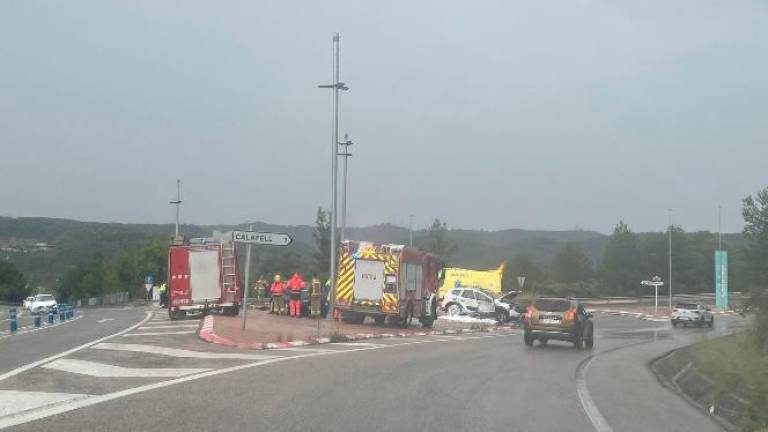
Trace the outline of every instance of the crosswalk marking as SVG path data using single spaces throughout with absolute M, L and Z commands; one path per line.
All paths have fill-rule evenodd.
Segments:
M 42 366 L 44 368 L 97 377 L 118 377 L 122 378 L 151 377 L 155 378 L 162 377 L 178 377 L 210 371 L 210 368 L 130 368 L 76 359 L 60 359 Z
M 190 331 L 180 331 L 158 332 L 152 332 L 134 333 L 130 333 L 122 335 L 123 337 L 142 336 L 155 336 L 172 335 L 189 334 L 193 334 L 197 331 L 192 330 Z
M 0 390 L 0 417 L 7 416 L 42 407 L 89 397 L 90 395 L 83 394 L 57 393 L 26 391 Z
M 180 324 L 176 325 L 159 325 L 147 326 L 139 327 L 138 330 L 150 330 L 161 329 L 184 328 L 197 328 L 199 324 Z
M 136 344 L 101 343 L 92 347 L 93 349 L 141 352 L 174 357 L 204 359 L 227 359 L 250 360 L 262 360 L 279 357 L 275 355 L 247 354 L 235 353 L 220 353 L 197 351 L 163 347 L 161 346 Z

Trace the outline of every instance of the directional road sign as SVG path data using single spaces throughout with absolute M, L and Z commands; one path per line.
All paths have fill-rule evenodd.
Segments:
M 262 232 L 246 231 L 233 231 L 233 240 L 238 243 L 255 244 L 278 246 L 287 246 L 294 240 L 290 235 L 283 233 Z

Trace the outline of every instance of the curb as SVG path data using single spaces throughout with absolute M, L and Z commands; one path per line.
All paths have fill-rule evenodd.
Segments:
M 324 337 L 284 342 L 238 342 L 216 334 L 214 330 L 214 315 L 207 315 L 204 319 L 198 335 L 203 341 L 240 349 L 255 350 L 264 350 L 297 347 L 333 343 L 331 338 Z M 436 335 L 449 335 L 512 331 L 518 329 L 511 327 L 490 327 L 482 330 L 468 329 L 448 329 L 441 331 L 421 331 L 410 333 L 401 332 L 395 333 L 385 333 L 377 334 L 369 333 L 343 334 L 344 341 L 356 341 L 374 339 L 421 336 Z

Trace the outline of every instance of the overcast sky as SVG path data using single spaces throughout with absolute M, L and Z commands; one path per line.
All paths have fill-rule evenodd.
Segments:
M 183 223 L 235 223 L 250 221 L 310 225 L 317 206 L 330 206 L 331 92 L 316 87 L 331 81 L 332 32 L 341 32 L 341 76 L 351 89 L 341 97 L 341 129 L 355 142 L 349 172 L 349 224 L 357 226 L 388 222 L 407 226 L 410 212 L 419 227 L 440 216 L 453 228 L 591 229 L 606 232 L 621 218 L 637 231 L 664 229 L 670 207 L 675 223 L 689 230 L 716 228 L 718 205 L 722 205 L 725 231 L 741 231 L 740 199 L 768 185 L 768 3 L 761 1 L 433 1 L 265 2 L 173 1 L 65 1 L 3 0 L 0 4 L 0 215 L 46 216 L 98 221 L 165 223 L 172 221 L 176 177 L 182 178 Z

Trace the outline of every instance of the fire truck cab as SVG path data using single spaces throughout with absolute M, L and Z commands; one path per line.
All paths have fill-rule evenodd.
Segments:
M 420 250 L 399 245 L 383 244 L 355 241 L 344 241 L 340 249 L 340 253 L 336 294 L 336 306 L 341 312 L 341 317 L 345 322 L 362 323 L 366 316 L 371 316 L 377 324 L 383 324 L 385 320 L 409 327 L 414 317 L 425 327 L 431 327 L 437 318 L 437 293 L 440 264 L 438 257 Z

